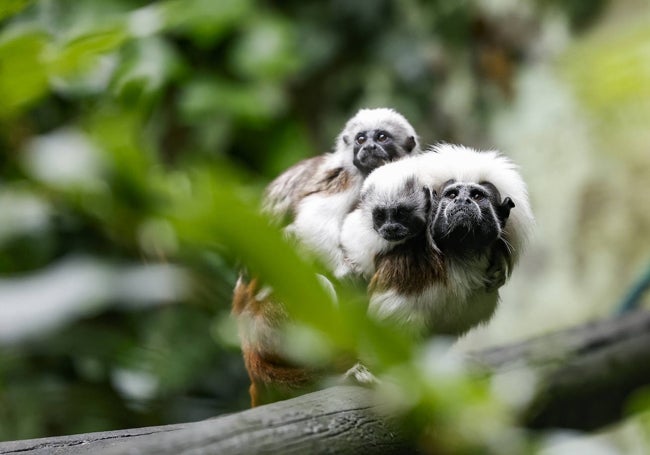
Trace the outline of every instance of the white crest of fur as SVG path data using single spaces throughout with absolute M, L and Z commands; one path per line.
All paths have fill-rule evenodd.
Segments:
M 430 161 L 429 153 L 425 153 L 414 156 L 410 156 L 383 166 L 374 170 L 364 181 L 361 191 L 362 205 L 371 210 L 375 206 L 380 203 L 398 199 L 404 192 L 408 180 L 414 178 L 418 187 L 422 187 L 426 186 L 431 187 L 428 172 L 422 172 L 422 165 Z

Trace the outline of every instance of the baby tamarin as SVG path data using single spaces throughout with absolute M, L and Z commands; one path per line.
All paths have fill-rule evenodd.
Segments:
M 408 121 L 396 111 L 386 108 L 362 109 L 348 121 L 337 139 L 335 150 L 331 153 L 321 155 L 301 161 L 283 173 L 267 186 L 262 210 L 277 219 L 289 217 L 290 222 L 285 231 L 318 257 L 331 271 L 341 266 L 342 256 L 339 247 L 340 228 L 344 218 L 357 201 L 361 187 L 366 176 L 375 169 L 387 163 L 420 152 L 417 135 Z
M 391 321 L 417 335 L 440 334 L 460 335 L 475 326 L 490 319 L 498 304 L 498 289 L 507 279 L 523 248 L 533 221 L 525 185 L 514 164 L 507 158 L 494 151 L 480 152 L 466 147 L 442 144 L 421 155 L 390 164 L 373 172 L 364 183 L 359 206 L 346 218 L 342 227 L 341 242 L 346 264 L 337 271 L 338 276 L 361 275 L 370 280 L 369 289 L 370 294 L 369 313 L 378 319 Z
M 341 267 L 343 257 L 339 247 L 340 228 L 344 218 L 357 201 L 363 181 L 370 172 L 387 163 L 419 152 L 417 136 L 412 126 L 402 115 L 391 109 L 361 109 L 349 120 L 338 137 L 334 152 L 303 160 L 286 171 L 269 184 L 265 193 L 263 210 L 278 221 L 288 218 L 290 222 L 284 231 L 314 254 L 332 271 Z M 283 354 L 284 326 L 288 319 L 284 305 L 273 298 L 271 289 L 261 287 L 255 278 L 249 282 L 240 277 L 235 287 L 233 301 L 233 312 L 237 317 L 245 364 L 251 380 L 250 394 L 253 406 L 304 393 L 313 385 L 320 372 L 293 364 Z

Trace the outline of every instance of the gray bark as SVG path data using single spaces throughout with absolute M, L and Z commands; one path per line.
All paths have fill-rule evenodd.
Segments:
M 600 321 L 539 337 L 525 342 L 487 350 L 476 353 L 472 356 L 476 362 L 494 372 L 530 365 L 543 376 L 542 386 L 531 404 L 521 417 L 522 423 L 531 428 L 561 427 L 583 430 L 592 430 L 617 421 L 624 417 L 626 404 L 634 392 L 650 383 L 650 312 L 640 311 L 626 314 L 617 318 Z
M 407 445 L 400 437 L 398 422 L 373 401 L 373 394 L 371 390 L 356 386 L 337 386 L 293 399 L 195 423 L 62 437 L 0 443 L 0 454 L 125 454 L 290 454 L 315 454 L 319 453 L 342 454 L 391 454 L 408 453 Z
M 0 443 L 0 454 L 76 454 L 97 453 L 120 454 L 196 454 L 219 453 L 236 454 L 293 453 L 379 454 L 408 452 L 409 448 L 397 418 L 391 415 L 381 403 L 373 402 L 373 391 L 356 386 L 337 386 L 290 400 L 204 421 L 185 424 Z M 532 404 L 521 416 L 521 423 L 532 428 L 553 427 L 592 429 L 620 420 L 627 399 L 635 390 L 650 383 L 650 312 L 638 312 L 616 319 L 602 321 L 554 333 L 523 342 L 473 353 L 469 356 L 471 361 L 480 368 L 493 373 L 531 366 L 543 376 L 542 386 Z

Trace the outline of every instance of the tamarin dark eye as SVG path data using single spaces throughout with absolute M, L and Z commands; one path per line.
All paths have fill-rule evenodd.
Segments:
M 396 208 L 394 213 L 396 218 L 399 220 L 403 220 L 407 216 L 409 211 L 407 208 L 403 207 L 400 207 Z
M 365 143 L 367 139 L 366 135 L 364 134 L 358 134 L 355 139 L 357 143 L 357 144 L 361 145 Z
M 447 192 L 446 191 L 445 196 L 450 199 L 454 199 L 457 197 L 458 193 L 458 191 L 456 190 L 451 190 Z
M 382 132 L 383 133 L 378 133 L 376 140 L 379 142 L 385 142 L 388 140 L 388 136 L 386 134 Z
M 381 209 L 377 209 L 373 211 L 373 217 L 376 222 L 381 223 L 385 221 L 386 219 L 386 214 L 385 210 Z
M 484 196 L 480 191 L 476 190 L 475 190 L 470 193 L 471 198 L 475 200 L 481 200 L 485 197 Z

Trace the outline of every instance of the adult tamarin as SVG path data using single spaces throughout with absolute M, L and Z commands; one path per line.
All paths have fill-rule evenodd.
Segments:
M 314 254 L 332 271 L 341 266 L 342 256 L 339 245 L 340 229 L 344 218 L 357 201 L 365 177 L 375 169 L 387 163 L 419 152 L 418 139 L 413 127 L 402 115 L 391 109 L 361 109 L 348 121 L 336 141 L 336 147 L 333 152 L 301 161 L 272 181 L 266 189 L 263 210 L 277 220 L 290 219 L 284 231 Z M 284 304 L 274 299 L 270 289 L 261 287 L 256 279 L 249 281 L 239 278 L 234 291 L 233 312 L 237 317 L 245 364 L 251 380 L 250 394 L 253 406 L 293 396 L 308 391 L 321 372 L 293 364 L 283 354 L 284 326 L 288 319 Z
M 442 144 L 421 155 L 388 165 L 373 172 L 364 183 L 359 206 L 346 219 L 342 227 L 341 242 L 346 258 L 346 267 L 339 269 L 338 275 L 359 274 L 370 280 L 369 289 L 370 294 L 369 313 L 379 319 L 392 321 L 417 335 L 440 334 L 460 335 L 475 326 L 490 319 L 498 304 L 498 288 L 505 282 L 523 249 L 533 221 L 525 184 L 512 161 L 494 151 L 482 152 L 460 146 Z

